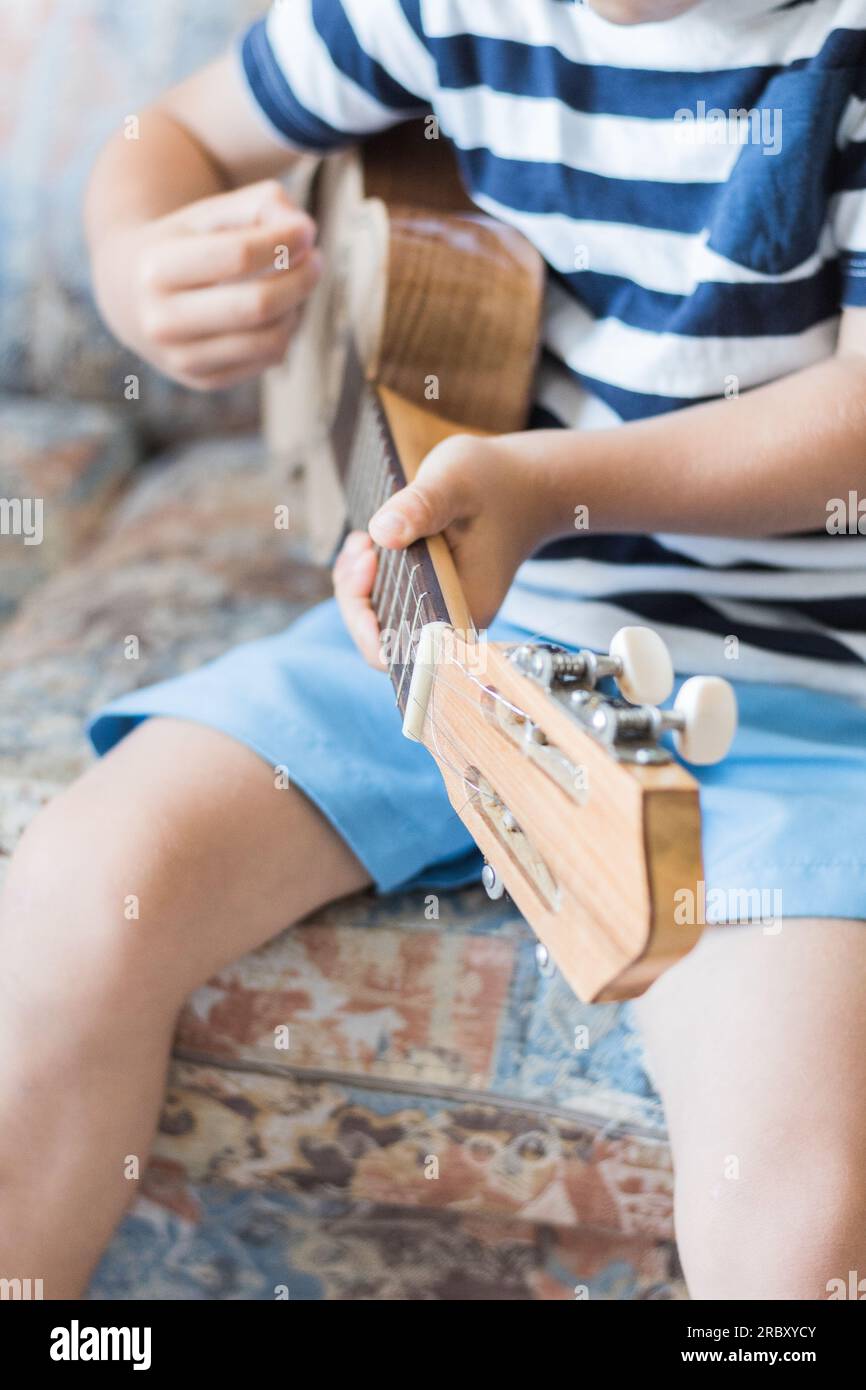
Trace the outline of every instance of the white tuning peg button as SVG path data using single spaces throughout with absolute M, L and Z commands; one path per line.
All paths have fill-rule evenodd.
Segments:
M 610 655 L 620 667 L 616 680 L 618 687 L 625 699 L 634 704 L 659 705 L 669 698 L 674 685 L 674 673 L 671 659 L 665 643 L 654 630 L 640 625 L 621 628 L 613 637 L 610 647 Z
M 674 703 L 674 710 L 682 721 L 682 728 L 674 734 L 675 747 L 685 761 L 695 765 L 709 765 L 721 761 L 729 750 L 737 730 L 738 714 L 736 698 L 733 688 L 726 680 L 716 677 L 693 677 L 684 683 Z
M 499 873 L 491 864 L 486 863 L 482 871 L 482 883 L 489 898 L 494 901 L 502 898 L 505 892 L 505 885 Z

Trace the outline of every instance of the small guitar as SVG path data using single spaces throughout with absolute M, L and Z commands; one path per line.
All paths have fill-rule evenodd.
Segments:
M 438 536 L 401 552 L 382 552 L 372 599 L 406 736 L 423 743 L 439 765 L 452 804 L 486 858 L 483 880 L 491 897 L 509 893 L 576 993 L 587 1002 L 638 995 L 697 942 L 702 924 L 676 921 L 677 894 L 702 880 L 698 785 L 660 740 L 668 732 L 683 760 L 701 765 L 722 759 L 736 731 L 736 706 L 731 686 L 715 678 L 693 678 L 684 685 L 671 709 L 659 709 L 674 687 L 670 658 L 660 638 L 647 628 L 627 628 L 614 635 L 608 655 L 529 642 L 512 648 L 489 642 L 476 633 L 447 544 Z M 388 496 L 411 480 L 430 449 L 453 432 L 515 431 L 527 422 L 540 330 L 545 275 L 540 257 L 516 231 L 470 210 L 443 141 L 430 142 L 415 124 L 372 142 L 327 171 L 317 213 L 335 273 L 312 312 L 296 356 L 315 360 L 324 374 L 330 455 L 342 488 L 344 519 L 361 530 Z

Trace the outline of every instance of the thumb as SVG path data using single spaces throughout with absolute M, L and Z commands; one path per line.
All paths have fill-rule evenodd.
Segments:
M 421 538 L 440 534 L 455 518 L 455 508 L 442 476 L 422 467 L 418 479 L 396 494 L 374 515 L 369 524 L 369 533 L 375 543 L 389 549 L 402 549 Z

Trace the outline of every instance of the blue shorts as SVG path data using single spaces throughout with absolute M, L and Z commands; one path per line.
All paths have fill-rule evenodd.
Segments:
M 351 847 L 382 893 L 413 885 L 447 888 L 477 880 L 482 860 L 449 802 L 436 766 L 423 748 L 404 739 L 388 678 L 368 668 L 351 643 L 333 601 L 315 608 L 279 635 L 240 646 L 200 670 L 126 695 L 101 710 L 88 724 L 95 751 L 105 753 L 143 719 L 166 715 L 216 728 L 254 750 L 273 767 L 286 767 L 291 781 L 313 801 Z M 701 787 L 707 919 L 713 921 L 719 904 L 759 901 L 771 908 L 761 916 L 866 918 L 866 709 L 847 699 L 791 687 L 738 682 L 741 725 L 732 751 L 720 766 L 694 770 Z M 527 633 L 500 622 L 491 628 L 491 640 L 526 640 Z

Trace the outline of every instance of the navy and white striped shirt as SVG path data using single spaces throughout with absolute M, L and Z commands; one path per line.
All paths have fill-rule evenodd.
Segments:
M 281 0 L 244 35 L 240 52 L 248 85 L 267 122 L 294 148 L 325 152 L 429 110 L 455 145 L 467 188 L 479 208 L 519 228 L 542 251 L 551 271 L 535 423 L 592 430 L 740 392 L 824 359 L 834 352 L 842 306 L 866 306 L 866 0 L 706 0 L 675 20 L 621 27 L 568 0 Z M 616 537 L 581 533 L 521 567 L 503 616 L 561 640 L 605 647 L 616 627 L 629 621 L 648 621 L 669 641 L 677 669 L 801 684 L 866 698 L 866 535 L 857 534 L 851 534 L 748 540 L 677 536 Z M 729 634 L 739 638 L 739 660 L 731 664 Z

